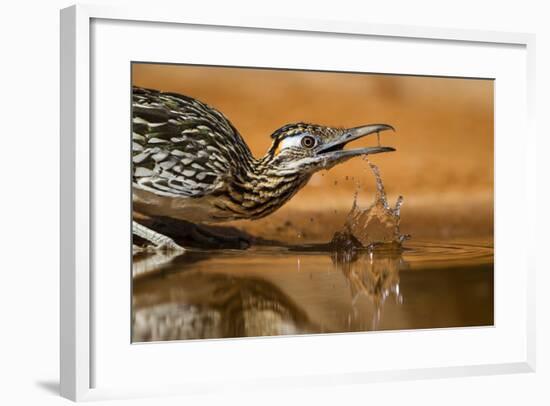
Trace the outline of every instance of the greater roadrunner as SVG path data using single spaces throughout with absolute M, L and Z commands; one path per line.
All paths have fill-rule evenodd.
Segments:
M 152 216 L 165 216 L 195 223 L 213 223 L 241 219 L 257 219 L 268 215 L 282 206 L 309 181 L 313 173 L 323 169 L 328 169 L 355 156 L 393 151 L 391 147 L 378 146 L 344 150 L 346 143 L 365 136 L 394 128 L 385 124 L 375 124 L 346 129 L 328 127 L 315 124 L 299 123 L 285 125 L 271 134 L 272 144 L 263 158 L 256 159 L 237 130 L 222 113 L 200 101 L 184 95 L 133 87 L 133 210 Z M 173 240 L 134 221 L 133 233 L 159 247 L 181 249 Z

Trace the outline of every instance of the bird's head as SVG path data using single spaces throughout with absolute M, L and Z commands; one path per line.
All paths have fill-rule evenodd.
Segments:
M 351 149 L 343 149 L 347 144 L 360 138 L 387 130 L 395 130 L 391 126 L 384 124 L 375 124 L 345 129 L 328 127 L 312 124 L 300 123 L 283 126 L 272 134 L 273 143 L 267 154 L 271 165 L 279 171 L 287 174 L 300 173 L 310 175 L 321 169 L 328 169 L 353 157 L 363 155 L 394 151 L 395 149 L 390 147 L 380 146 Z

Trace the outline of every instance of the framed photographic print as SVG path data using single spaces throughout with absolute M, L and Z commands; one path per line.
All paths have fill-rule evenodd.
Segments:
M 534 211 L 532 101 L 532 35 L 319 21 L 228 20 L 221 17 L 195 18 L 177 10 L 167 15 L 148 8 L 127 10 L 77 5 L 62 11 L 61 168 L 62 197 L 61 326 L 61 384 L 63 396 L 77 400 L 175 393 L 182 394 L 236 387 L 320 384 L 529 371 L 534 369 L 533 267 L 529 247 Z

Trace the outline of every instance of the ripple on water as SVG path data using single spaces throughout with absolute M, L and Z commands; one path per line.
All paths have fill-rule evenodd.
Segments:
M 412 265 L 427 267 L 448 267 L 457 265 L 466 266 L 493 264 L 494 258 L 494 251 L 492 243 L 487 239 L 487 241 L 410 241 L 404 244 L 403 257 L 406 261 Z

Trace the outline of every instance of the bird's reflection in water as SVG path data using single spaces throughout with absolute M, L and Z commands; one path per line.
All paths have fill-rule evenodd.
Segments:
M 134 280 L 133 342 L 229 337 L 262 336 L 309 333 L 317 330 L 310 321 L 306 313 L 301 309 L 280 289 L 272 283 L 258 278 L 237 276 L 191 270 L 175 274 L 169 274 L 149 280 Z
M 344 275 L 349 287 L 354 311 L 357 312 L 356 304 L 361 295 L 367 298 L 374 308 L 371 330 L 377 329 L 382 313 L 383 305 L 388 298 L 393 298 L 397 304 L 403 304 L 403 296 L 399 284 L 400 280 L 399 275 L 400 270 L 407 268 L 407 264 L 402 255 L 401 247 L 397 244 L 386 244 L 361 250 L 337 250 L 332 255 L 333 264 Z
M 304 269 L 290 270 L 269 262 L 272 254 L 251 254 L 255 262 L 252 269 L 248 268 L 241 254 L 226 253 L 226 259 L 220 258 L 220 252 L 189 251 L 182 255 L 172 255 L 165 253 L 139 253 L 134 258 L 133 307 L 133 342 L 278 335 L 375 330 L 379 323 L 385 301 L 391 297 L 399 304 L 403 299 L 399 286 L 399 271 L 406 266 L 399 249 L 378 248 L 372 250 L 328 251 L 301 253 L 305 267 L 313 271 L 308 277 Z M 345 326 L 328 314 L 325 305 L 334 302 L 337 317 L 350 317 Z M 318 290 L 334 285 L 339 279 L 342 286 L 335 291 Z M 323 264 L 329 265 L 328 272 L 323 269 Z M 216 261 L 222 261 L 223 265 L 216 265 Z

